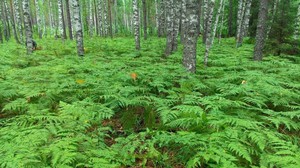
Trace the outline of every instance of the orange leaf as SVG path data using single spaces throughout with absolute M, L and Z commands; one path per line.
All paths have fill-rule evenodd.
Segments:
M 133 72 L 133 73 L 130 74 L 131 78 L 134 80 L 136 80 L 137 76 L 137 74 Z

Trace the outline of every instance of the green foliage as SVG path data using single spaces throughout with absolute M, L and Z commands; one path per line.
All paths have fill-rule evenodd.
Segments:
M 300 167 L 299 141 L 300 119 L 300 68 L 296 63 L 297 57 L 291 56 L 280 57 L 270 56 L 261 62 L 251 62 L 253 44 L 246 44 L 236 50 L 233 39 L 223 39 L 224 44 L 212 48 L 209 66 L 205 70 L 201 65 L 202 57 L 198 57 L 198 74 L 188 74 L 181 65 L 181 52 L 175 53 L 167 59 L 162 57 L 164 39 L 149 38 L 143 45 L 141 52 L 135 52 L 133 45 L 134 40 L 125 38 L 115 39 L 89 39 L 85 44 L 89 51 L 84 58 L 77 58 L 74 42 L 67 42 L 63 45 L 58 41 L 47 40 L 38 42 L 44 49 L 36 52 L 31 56 L 26 56 L 22 49 L 12 44 L 0 47 L 3 55 L 0 59 L 0 167 L 14 168 L 19 167 L 225 167 Z M 204 48 L 199 44 L 198 53 L 202 55 Z

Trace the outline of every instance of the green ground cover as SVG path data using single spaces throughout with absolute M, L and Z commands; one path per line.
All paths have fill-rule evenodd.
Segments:
M 19 167 L 97 167 L 101 168 L 116 167 L 231 167 L 273 167 L 300 167 L 299 131 L 300 127 L 300 57 L 284 55 L 280 57 L 268 56 L 261 62 L 252 62 L 253 45 L 247 44 L 236 50 L 234 39 L 224 39 L 221 45 L 216 44 L 211 52 L 209 67 L 203 69 L 202 62 L 204 48 L 199 41 L 198 50 L 198 67 L 196 75 L 187 73 L 181 64 L 182 45 L 179 50 L 168 58 L 163 58 L 165 39 L 152 38 L 142 42 L 142 50 L 138 52 L 134 50 L 134 39 L 126 38 L 104 39 L 95 38 L 86 40 L 85 44 L 86 56 L 80 59 L 76 55 L 75 43 L 66 41 L 65 43 L 49 39 L 37 41 L 42 48 L 30 56 L 26 56 L 25 48 L 14 43 L 2 44 L 0 50 L 0 167 L 14 168 Z

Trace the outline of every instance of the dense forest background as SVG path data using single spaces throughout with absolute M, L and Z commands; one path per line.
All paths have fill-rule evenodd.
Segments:
M 0 8 L 0 167 L 8 168 L 25 167 L 185 167 L 212 167 L 291 168 L 300 167 L 300 7 L 300 0 L 1 0 Z

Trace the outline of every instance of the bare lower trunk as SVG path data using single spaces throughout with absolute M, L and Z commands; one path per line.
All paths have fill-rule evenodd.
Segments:
M 244 36 L 245 36 L 249 26 L 250 12 L 252 1 L 253 0 L 247 0 L 249 1 L 245 2 L 245 10 L 242 12 L 244 12 L 243 16 L 244 16 L 242 20 L 241 21 L 239 28 L 239 33 L 237 37 L 237 41 L 236 46 L 237 48 L 241 46 L 242 46 Z
M 191 72 L 194 73 L 196 72 L 196 53 L 198 34 L 198 30 L 197 30 L 199 22 L 198 17 L 198 8 L 197 10 L 198 5 L 198 3 L 197 5 L 198 0 L 186 0 L 186 15 L 187 21 L 184 23 L 187 23 L 185 33 L 186 33 L 184 42 L 183 57 L 183 64 L 186 69 Z
M 298 7 L 297 18 L 296 23 L 294 35 L 294 39 L 299 39 L 300 33 L 300 4 L 299 2 Z
M 224 15 L 225 5 L 224 3 L 222 9 L 221 14 L 222 12 L 221 17 L 221 22 L 219 30 L 218 41 L 219 45 L 221 43 L 222 33 L 224 22 Z
M 158 36 L 160 37 L 165 36 L 166 32 L 166 5 L 167 1 L 165 0 L 161 0 L 160 3 L 159 7 L 160 6 L 159 10 L 160 8 L 159 18 L 158 16 L 159 20 L 158 18 L 159 21 L 158 28 Z
M 144 40 L 147 40 L 147 11 L 146 0 L 142 0 L 143 6 L 143 24 L 144 26 L 143 25 Z
M 135 42 L 136 50 L 140 50 L 140 28 L 139 15 L 138 4 L 138 0 L 133 0 L 133 18 L 134 30 Z
M 209 5 L 208 10 L 207 27 L 207 33 L 206 37 L 207 37 L 205 41 L 205 49 L 204 64 L 205 68 L 208 64 L 208 61 L 209 53 L 211 46 L 212 42 L 211 37 L 211 29 L 212 29 L 211 27 L 213 18 L 213 14 L 214 8 L 215 0 L 211 0 L 210 4 Z
M 43 35 L 42 28 L 42 23 L 41 16 L 41 12 L 39 4 L 40 4 L 39 1 L 40 0 L 35 0 L 36 14 L 37 22 L 38 34 L 40 39 L 42 39 L 42 33 Z
M 80 9 L 79 0 L 73 0 L 73 6 L 74 16 L 73 14 L 74 19 L 76 35 L 77 52 L 78 56 L 83 56 L 84 54 L 84 48 L 83 39 L 82 22 L 81 18 Z
M 202 37 L 202 41 L 205 45 L 206 42 L 207 36 L 207 29 L 208 13 L 208 8 L 209 8 L 208 4 L 208 0 L 203 0 L 204 3 L 203 8 L 203 30 Z
M 31 25 L 30 27 L 30 22 L 31 18 L 30 17 L 29 0 L 23 0 L 23 8 L 24 24 L 25 28 L 26 40 L 27 54 L 31 54 L 33 50 L 32 32 Z
M 258 19 L 257 29 L 256 34 L 256 40 L 254 52 L 254 57 L 253 59 L 257 61 L 261 61 L 263 57 L 263 50 L 265 42 L 266 28 L 267 17 L 268 11 L 268 0 L 261 0 L 260 3 Z
M 268 39 L 270 31 L 271 31 L 273 22 L 274 22 L 275 17 L 277 10 L 278 2 L 279 4 L 280 0 L 274 0 L 273 8 L 272 11 L 273 9 L 270 21 L 270 23 L 267 28 L 267 32 L 266 37 Z
M 92 1 L 90 0 L 89 1 L 88 5 L 89 17 L 89 22 L 88 20 L 89 26 L 89 35 L 92 36 L 94 35 L 94 29 L 93 14 L 92 9 L 93 9 L 92 5 Z
M 215 36 L 216 34 L 217 29 L 219 21 L 219 18 L 224 4 L 222 3 L 225 1 L 221 0 L 220 1 L 220 2 L 218 10 L 215 21 L 212 33 L 212 37 L 210 38 L 212 38 L 211 45 L 213 45 Z
M 72 24 L 70 9 L 70 4 L 69 0 L 66 0 L 66 7 L 67 19 L 69 32 L 69 36 L 70 40 L 73 40 Z

